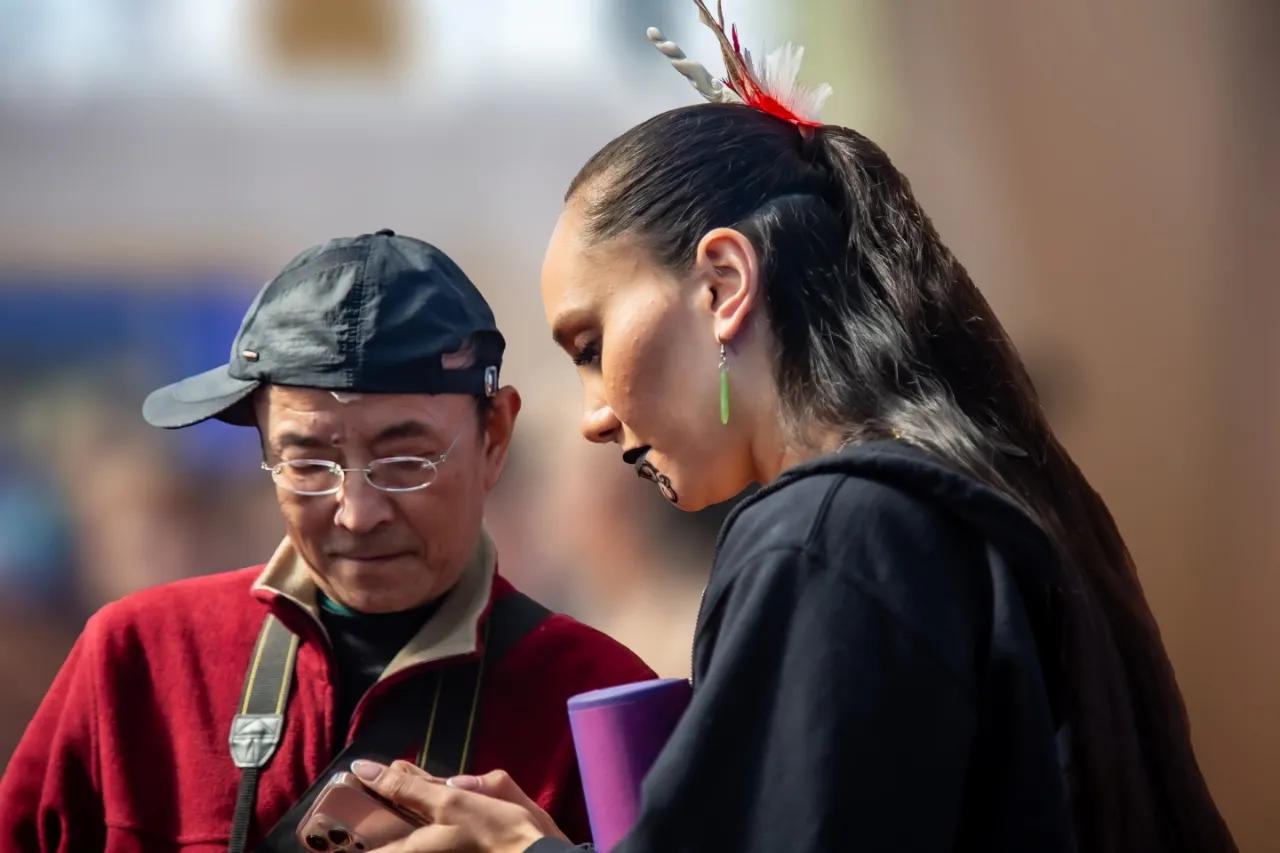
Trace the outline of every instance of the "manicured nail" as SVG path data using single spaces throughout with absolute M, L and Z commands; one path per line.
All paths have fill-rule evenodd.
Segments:
M 446 780 L 446 785 L 460 790 L 473 791 L 479 791 L 481 787 L 481 781 L 478 777 L 471 775 L 462 775 L 452 777 Z
M 372 782 L 376 780 L 386 768 L 382 764 L 372 761 L 359 759 L 352 762 L 351 767 L 351 771 L 362 780 L 366 782 Z

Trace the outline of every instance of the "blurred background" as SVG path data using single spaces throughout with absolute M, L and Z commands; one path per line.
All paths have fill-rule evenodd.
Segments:
M 608 450 L 578 438 L 578 380 L 545 331 L 537 285 L 540 257 L 571 176 L 595 149 L 641 119 L 697 98 L 643 37 L 653 24 L 717 70 L 719 53 L 687 0 L 398 1 L 388 0 L 0 0 L 0 679 L 0 763 L 7 757 L 88 613 L 144 585 L 262 562 L 283 533 L 253 433 L 214 423 L 174 434 L 146 428 L 138 407 L 150 388 L 224 361 L 242 313 L 259 286 L 300 249 L 324 239 L 387 227 L 440 244 L 487 293 L 510 343 L 505 376 L 527 401 L 509 470 L 490 507 L 504 571 L 529 591 L 622 639 L 665 675 L 687 675 L 693 619 L 723 508 L 690 517 L 670 509 Z M 1280 669 L 1274 661 L 1280 644 L 1280 355 L 1278 348 L 1280 241 L 1280 4 L 1080 0 L 1071 3 L 922 0 L 731 0 L 728 11 L 750 46 L 792 40 L 808 46 L 803 81 L 835 86 L 824 118 L 861 129 L 888 150 L 1018 342 L 1059 433 L 1119 519 L 1178 671 L 1204 772 L 1243 850 L 1280 850 Z

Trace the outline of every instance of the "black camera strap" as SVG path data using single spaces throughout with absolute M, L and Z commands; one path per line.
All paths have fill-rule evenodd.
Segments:
M 371 711 L 353 737 L 255 849 L 255 853 L 293 853 L 298 849 L 294 833 L 298 823 L 333 775 L 347 770 L 354 759 L 363 758 L 389 763 L 420 741 L 416 764 L 434 775 L 447 777 L 468 771 L 483 673 L 550 614 L 549 610 L 521 593 L 513 592 L 495 602 L 486 625 L 483 656 L 413 676 L 398 684 Z M 277 749 L 282 736 L 298 638 L 272 615 L 264 621 L 245 682 L 240 711 L 233 721 L 230 741 L 233 760 L 242 768 L 228 853 L 244 853 L 255 806 L 259 775 Z

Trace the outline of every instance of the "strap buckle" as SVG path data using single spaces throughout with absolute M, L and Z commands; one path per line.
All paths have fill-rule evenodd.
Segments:
M 266 764 L 278 746 L 282 736 L 284 719 L 282 714 L 239 714 L 234 717 L 229 737 L 230 752 L 235 765 L 240 768 L 261 768 Z

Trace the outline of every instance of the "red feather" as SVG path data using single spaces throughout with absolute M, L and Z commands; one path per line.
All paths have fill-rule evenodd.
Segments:
M 766 93 L 757 92 L 753 98 L 743 100 L 749 105 L 773 116 L 799 126 L 818 128 L 823 126 L 822 122 L 806 119 L 797 115 L 788 108 Z
M 727 71 L 723 84 L 737 95 L 747 105 L 794 125 L 814 128 L 823 126 L 821 122 L 802 118 L 771 96 L 751 72 L 741 51 L 739 36 L 735 24 L 730 25 L 728 35 L 724 31 L 723 12 L 721 6 L 717 3 L 718 16 L 713 19 L 703 0 L 693 0 L 699 9 L 702 22 L 714 31 L 721 44 Z

